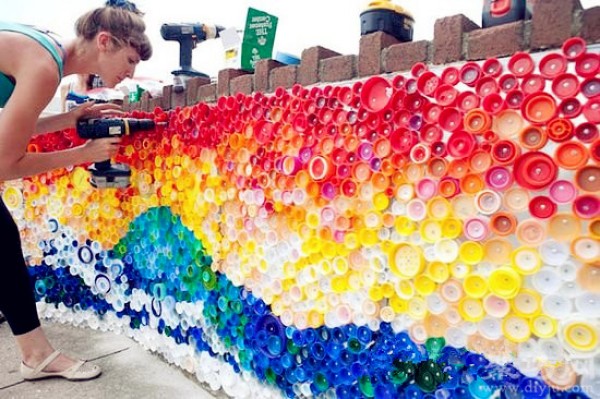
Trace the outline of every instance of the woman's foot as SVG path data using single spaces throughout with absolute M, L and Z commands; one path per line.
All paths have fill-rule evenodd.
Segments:
M 38 362 L 34 367 L 22 361 L 20 369 L 22 377 L 27 380 L 34 380 L 46 378 L 59 377 L 74 381 L 79 380 L 87 380 L 98 377 L 101 373 L 101 369 L 97 366 L 82 360 L 74 360 L 64 355 L 58 349 L 40 362 Z

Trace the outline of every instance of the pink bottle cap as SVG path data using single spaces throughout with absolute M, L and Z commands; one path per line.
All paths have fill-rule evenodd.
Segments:
M 505 190 L 511 186 L 513 182 L 513 178 L 511 172 L 507 168 L 500 166 L 494 166 L 487 171 L 485 177 L 486 184 L 491 188 L 496 190 L 501 191 Z
M 596 97 L 591 99 L 584 105 L 583 109 L 583 113 L 586 118 L 588 122 L 596 124 L 600 123 L 600 97 Z
M 464 131 L 455 131 L 449 138 L 447 144 L 447 148 L 448 154 L 457 159 L 467 158 L 473 151 L 476 145 L 475 138 L 470 134 Z
M 487 221 L 480 218 L 472 218 L 465 221 L 464 226 L 464 234 L 467 239 L 474 241 L 482 241 L 488 236 L 489 232 Z
M 518 52 L 511 56 L 508 64 L 508 68 L 515 76 L 520 77 L 525 76 L 529 74 L 534 70 L 535 64 L 530 54 L 523 52 Z
M 573 210 L 576 215 L 581 218 L 586 219 L 591 219 L 597 217 L 600 213 L 600 201 L 597 196 L 589 195 L 583 195 L 576 198 L 573 203 Z
M 562 99 L 576 96 L 580 89 L 578 80 L 577 76 L 569 73 L 564 73 L 553 79 L 552 90 L 554 94 Z
M 570 182 L 565 180 L 556 180 L 549 188 L 549 195 L 555 203 L 564 204 L 569 203 L 573 201 L 577 195 L 577 190 L 574 185 Z
M 425 178 L 421 180 L 417 183 L 415 192 L 418 197 L 425 201 L 431 198 L 436 194 L 437 190 L 437 186 L 435 181 L 430 179 Z
M 586 79 L 581 83 L 581 92 L 584 96 L 588 98 L 592 98 L 596 97 L 600 95 L 600 79 L 597 77 L 590 77 Z
M 468 92 L 463 92 L 458 95 L 457 100 L 457 104 L 458 108 L 465 112 L 478 107 L 480 103 L 480 97 L 475 94 L 475 93 L 466 91 Z
M 524 101 L 525 95 L 520 89 L 517 89 L 506 92 L 505 103 L 508 108 L 515 109 L 519 109 Z
M 558 53 L 550 53 L 545 56 L 540 60 L 539 65 L 539 69 L 542 76 L 547 79 L 552 79 L 563 73 L 567 71 L 567 61 L 566 57 L 562 54 Z
M 599 136 L 599 132 L 598 127 L 594 124 L 587 122 L 579 124 L 575 130 L 575 137 L 581 141 L 585 143 L 591 143 L 595 141 Z
M 582 110 L 582 106 L 579 100 L 575 97 L 571 97 L 565 99 L 560 103 L 558 108 L 560 113 L 566 118 L 570 119 L 575 118 L 581 114 Z

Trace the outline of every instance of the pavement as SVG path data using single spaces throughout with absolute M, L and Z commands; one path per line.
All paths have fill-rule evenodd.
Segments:
M 20 359 L 17 348 L 7 323 L 0 323 L 0 399 L 64 399 L 69 398 L 104 399 L 155 398 L 208 399 L 223 398 L 222 393 L 215 397 L 202 387 L 195 377 L 177 367 L 170 365 L 157 355 L 146 350 L 130 338 L 110 332 L 97 331 L 43 320 L 42 323 L 48 337 L 56 348 L 60 348 L 70 355 L 93 361 L 103 369 L 103 373 L 98 379 L 82 382 L 70 382 L 59 378 L 34 381 L 24 381 L 18 372 Z

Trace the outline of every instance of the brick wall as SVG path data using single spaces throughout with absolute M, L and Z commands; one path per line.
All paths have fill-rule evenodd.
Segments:
M 359 55 L 342 55 L 332 50 L 317 46 L 302 51 L 301 62 L 298 66 L 288 66 L 273 60 L 263 60 L 258 63 L 253 74 L 238 69 L 226 69 L 219 72 L 216 85 L 203 77 L 190 80 L 184 93 L 175 93 L 171 86 L 164 87 L 162 98 L 150 98 L 146 95 L 138 102 L 124 104 L 125 110 L 136 110 L 151 111 L 158 107 L 168 109 L 203 102 L 215 102 L 219 96 L 234 95 L 239 92 L 249 94 L 255 91 L 274 92 L 278 87 L 289 88 L 297 83 L 305 86 L 322 82 L 339 82 L 384 73 L 408 71 L 414 63 L 441 64 L 464 60 L 480 60 L 493 57 L 506 57 L 518 51 L 534 51 L 557 48 L 569 37 L 580 36 L 589 44 L 600 43 L 600 6 L 583 10 L 579 0 L 536 0 L 533 7 L 533 19 L 484 29 L 463 15 L 445 17 L 434 22 L 434 40 L 400 43 L 389 35 L 379 32 L 360 37 Z

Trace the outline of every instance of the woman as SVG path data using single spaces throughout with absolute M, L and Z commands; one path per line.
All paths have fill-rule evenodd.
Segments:
M 107 87 L 113 87 L 127 77 L 133 76 L 137 64 L 151 56 L 151 46 L 144 32 L 145 26 L 138 10 L 130 3 L 119 0 L 118 5 L 113 1 L 80 17 L 75 24 L 76 38 L 70 42 L 61 42 L 48 33 L 26 26 L 9 23 L 0 23 L 0 107 L 5 107 L 0 113 L 0 181 L 22 178 L 55 169 L 83 163 L 102 161 L 116 155 L 120 139 L 112 138 L 89 141 L 80 147 L 49 153 L 26 153 L 26 147 L 33 134 L 72 128 L 79 118 L 90 118 L 117 112 L 115 105 L 87 103 L 67 113 L 40 119 L 40 115 L 55 95 L 62 77 L 73 74 L 98 74 Z M 0 228 L 4 239 L 0 241 L 1 262 L 0 267 L 0 309 L 11 328 L 22 357 L 21 374 L 27 380 L 51 377 L 61 377 L 71 380 L 83 380 L 97 377 L 101 372 L 98 366 L 73 359 L 54 350 L 44 334 L 37 316 L 35 300 L 22 254 L 19 232 L 5 205 L 0 201 Z

